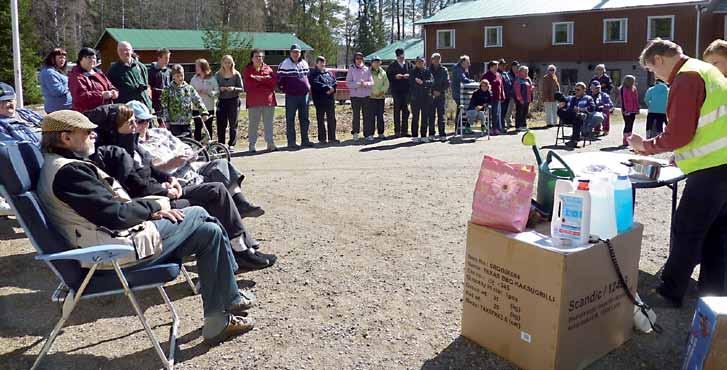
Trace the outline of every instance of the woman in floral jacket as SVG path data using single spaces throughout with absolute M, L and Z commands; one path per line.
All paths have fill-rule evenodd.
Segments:
M 199 111 L 203 121 L 206 121 L 209 115 L 207 110 L 199 95 L 192 85 L 185 82 L 184 77 L 184 71 L 182 65 L 176 64 L 171 67 L 171 73 L 172 81 L 170 85 L 163 90 L 160 100 L 161 104 L 161 113 L 163 121 L 166 122 L 173 135 L 178 136 L 191 136 L 191 122 L 193 118 L 193 111 Z

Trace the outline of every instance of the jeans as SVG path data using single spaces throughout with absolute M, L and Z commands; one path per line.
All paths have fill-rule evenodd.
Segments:
M 361 133 L 361 121 L 363 120 L 364 129 L 365 128 L 369 119 L 369 97 L 351 97 L 352 117 L 352 134 L 357 134 Z
M 501 103 L 495 103 L 490 106 L 490 117 L 489 128 L 490 130 L 494 129 L 500 132 L 505 132 L 505 128 L 502 123 L 501 114 Z
M 368 126 L 364 125 L 364 136 L 373 136 L 375 129 L 379 135 L 383 135 L 385 131 L 384 113 L 385 107 L 385 99 L 369 99 L 370 115 L 370 123 Z
M 248 143 L 253 144 L 257 143 L 259 122 L 262 119 L 264 127 L 264 136 L 265 142 L 269 145 L 274 145 L 273 130 L 273 123 L 275 107 L 269 106 L 262 106 L 260 107 L 252 107 L 248 109 L 249 124 L 248 135 Z
M 191 185 L 183 187 L 183 194 L 180 198 L 188 200 L 192 206 L 198 206 L 202 207 L 213 217 L 218 219 L 231 239 L 242 236 L 246 236 L 244 227 L 238 210 L 227 187 L 223 184 L 218 182 L 212 183 L 205 183 L 197 185 Z
M 210 135 L 209 140 L 212 141 L 211 137 L 213 130 L 213 123 L 215 112 L 214 110 L 210 110 L 208 119 L 203 122 L 201 118 L 194 118 L 194 140 L 201 141 L 203 137 L 202 132 L 203 127 L 206 127 L 209 135 Z M 198 111 L 193 111 L 193 116 L 197 116 L 201 113 Z
M 558 115 L 557 117 L 558 103 L 556 102 L 544 102 L 545 120 L 546 124 L 549 126 L 557 125 Z
M 327 100 L 314 100 L 314 105 L 316 109 L 316 115 L 318 134 L 318 140 L 321 142 L 332 141 L 336 140 L 336 128 L 335 105 L 335 101 L 331 99 Z
M 657 136 L 663 132 L 663 127 L 666 122 L 667 118 L 665 113 L 648 113 L 646 120 L 646 125 L 647 139 L 649 139 Z
M 661 275 L 663 293 L 672 299 L 681 300 L 685 296 L 694 267 L 701 262 L 700 279 L 700 290 L 722 296 L 727 294 L 725 272 L 727 265 L 724 260 L 727 243 L 727 164 L 694 172 L 687 175 L 686 184 L 671 226 L 671 246 L 669 255 Z
M 431 101 L 430 97 L 421 97 L 421 98 L 412 100 L 411 104 L 412 118 L 412 137 L 418 137 L 421 133 L 421 137 L 426 137 L 428 130 L 428 117 L 430 109 Z M 420 117 L 421 119 L 421 130 L 419 133 L 420 125 Z M 432 125 L 432 135 L 434 130 Z
M 594 112 L 589 114 L 586 120 L 584 128 L 582 129 L 583 133 L 589 133 L 595 129 L 593 128 L 599 127 L 603 122 L 605 117 L 603 113 L 599 112 Z
M 408 134 L 409 125 L 408 127 L 409 113 L 408 104 L 409 99 L 408 92 L 396 92 L 392 91 L 392 94 L 394 106 L 394 131 L 396 135 L 402 136 Z
M 174 223 L 167 219 L 153 221 L 161 236 L 163 248 L 161 255 L 146 263 L 151 264 L 173 262 L 179 262 L 186 256 L 195 255 L 200 285 L 200 294 L 203 301 L 204 317 L 218 317 L 223 315 L 224 310 L 232 304 L 240 301 L 240 295 L 234 273 L 238 268 L 232 253 L 228 236 L 216 220 L 211 217 L 202 207 L 190 207 L 182 209 L 186 218 L 181 222 Z
M 504 120 L 505 122 L 508 126 L 512 126 L 512 120 L 513 112 L 516 111 L 516 99 L 512 98 L 510 98 L 505 102 L 503 102 L 503 104 L 507 104 L 507 108 L 505 109 L 505 113 Z
M 238 119 L 241 102 L 239 98 L 232 98 L 230 99 L 220 99 L 218 103 L 217 118 L 217 134 L 219 143 L 224 144 L 225 140 L 226 131 L 229 125 L 230 138 L 228 144 L 228 145 L 232 146 L 236 145 L 237 135 Z
M 447 136 L 445 131 L 446 127 L 444 118 L 446 106 L 445 101 L 445 95 L 441 94 L 440 96 L 434 97 L 433 95 L 432 99 L 431 110 L 429 114 L 429 121 L 430 135 L 434 135 L 434 130 L 435 118 L 437 121 L 437 129 L 440 136 Z
M 522 102 L 516 102 L 516 128 L 521 129 L 527 128 L 527 116 L 529 108 L 529 102 L 520 103 Z
M 208 162 L 196 171 L 203 177 L 205 182 L 208 183 L 218 182 L 224 184 L 229 189 L 236 186 L 241 186 L 244 176 L 228 161 L 224 159 L 219 159 Z
M 467 120 L 465 124 L 466 127 L 469 127 L 477 121 L 480 120 L 478 121 L 482 124 L 480 125 L 484 125 L 485 119 L 485 111 L 469 110 L 467 111 L 466 112 L 466 116 Z
M 286 95 L 285 98 L 286 124 L 286 133 L 287 143 L 289 147 L 296 145 L 296 132 L 295 125 L 296 111 L 298 114 L 300 129 L 301 143 L 306 144 L 310 142 L 309 140 L 308 133 L 310 123 L 309 118 L 309 94 L 298 96 Z

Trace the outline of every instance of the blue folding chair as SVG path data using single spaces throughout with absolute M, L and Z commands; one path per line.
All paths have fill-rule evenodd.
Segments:
M 117 260 L 134 253 L 133 247 L 122 245 L 105 245 L 83 248 L 72 248 L 59 234 L 48 221 L 35 191 L 43 161 L 42 155 L 37 147 L 27 142 L 18 143 L 0 143 L 0 193 L 11 205 L 21 225 L 38 253 L 36 259 L 45 261 L 62 283 L 52 297 L 63 300 L 62 316 L 50 334 L 31 369 L 35 369 L 49 350 L 64 324 L 79 301 L 83 299 L 116 294 L 123 294 L 127 296 L 165 368 L 171 370 L 174 366 L 174 356 L 178 326 L 178 316 L 163 287 L 168 282 L 175 280 L 183 268 L 180 261 L 176 263 L 142 264 L 122 269 Z M 169 339 L 169 356 L 165 355 L 134 296 L 134 292 L 152 288 L 157 288 L 171 312 L 172 320 Z M 113 263 L 113 270 L 96 270 L 101 263 Z M 88 269 L 81 268 L 81 263 L 94 264 Z M 65 297 L 61 297 L 60 291 L 67 291 Z

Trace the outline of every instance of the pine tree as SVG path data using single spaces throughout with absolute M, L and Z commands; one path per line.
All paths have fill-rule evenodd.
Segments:
M 36 53 L 39 48 L 33 21 L 30 17 L 30 3 L 25 1 L 19 1 L 19 21 L 21 41 L 21 45 L 23 96 L 25 104 L 36 104 L 42 101 L 39 84 L 37 78 L 37 71 L 39 70 L 41 59 Z M 14 85 L 14 77 L 11 24 L 10 0 L 0 0 L 0 55 L 6 56 L 0 59 L 0 81 Z

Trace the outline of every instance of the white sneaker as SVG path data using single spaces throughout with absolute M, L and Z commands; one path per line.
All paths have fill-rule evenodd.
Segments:
M 271 152 L 276 151 L 277 151 L 278 148 L 277 148 L 275 144 L 271 143 L 267 145 L 267 151 Z
M 429 143 L 430 141 L 431 140 L 427 137 L 424 137 L 420 138 L 420 141 L 424 143 Z
M 412 137 L 411 141 L 415 143 L 420 143 L 421 141 L 419 137 Z
M 358 133 L 354 133 L 352 136 L 353 141 L 358 141 L 359 139 L 359 135 Z

